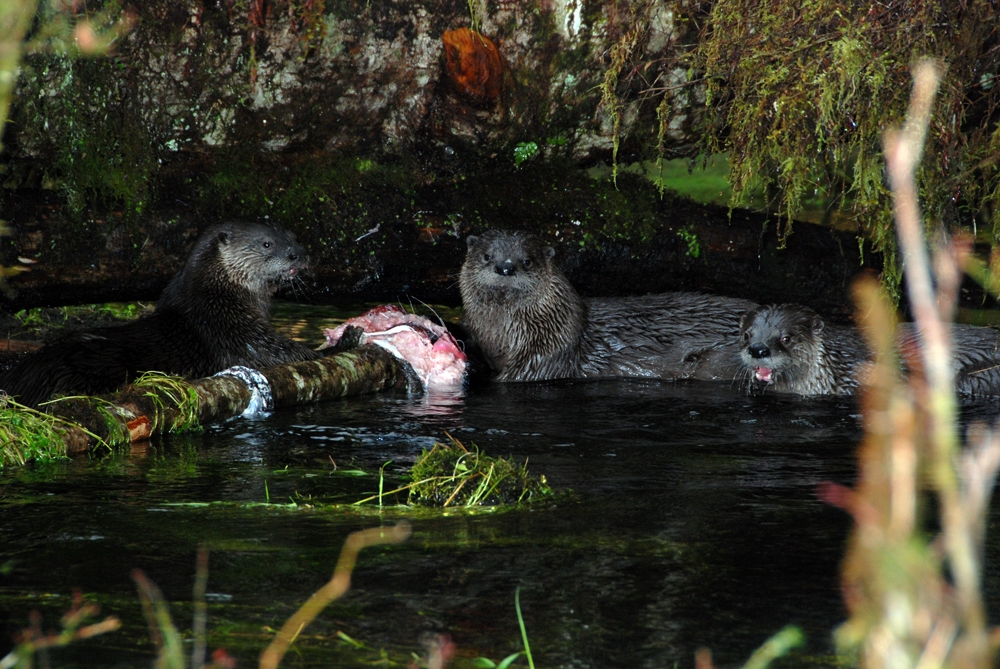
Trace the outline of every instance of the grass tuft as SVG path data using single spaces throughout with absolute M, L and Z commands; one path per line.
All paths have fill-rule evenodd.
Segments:
M 0 400 L 0 467 L 8 465 L 22 465 L 29 461 L 38 461 L 45 462 L 67 458 L 64 435 L 67 427 L 79 427 L 73 423 L 23 405 L 4 395 Z M 97 436 L 87 432 L 99 443 L 104 443 Z

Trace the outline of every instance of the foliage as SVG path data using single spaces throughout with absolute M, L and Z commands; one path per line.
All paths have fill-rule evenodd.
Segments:
M 113 59 L 81 59 L 44 54 L 26 59 L 25 69 L 37 81 L 46 82 L 45 87 L 59 91 L 57 95 L 45 95 L 19 101 L 18 119 L 29 130 L 18 135 L 22 150 L 37 151 L 43 149 L 55 157 L 46 174 L 62 191 L 72 212 L 77 215 L 96 205 L 111 211 L 118 211 L 125 220 L 135 219 L 147 209 L 154 194 L 155 176 L 158 170 L 156 143 L 151 130 L 155 126 L 143 117 L 134 95 L 129 92 L 130 82 L 124 64 Z
M 747 205 L 752 193 L 763 189 L 770 204 L 789 220 L 800 212 L 803 198 L 818 191 L 827 195 L 830 205 L 850 208 L 861 229 L 885 255 L 884 282 L 897 300 L 902 269 L 896 255 L 889 194 L 881 161 L 882 130 L 901 119 L 908 99 L 910 61 L 930 55 L 946 65 L 949 74 L 937 103 L 928 149 L 918 174 L 922 197 L 930 219 L 947 228 L 960 227 L 974 230 L 985 222 L 992 226 L 991 244 L 1000 241 L 1000 171 L 996 165 L 1000 140 L 996 122 L 999 87 L 994 86 L 1000 62 L 994 27 L 999 16 L 993 3 L 941 3 L 928 0 L 896 0 L 875 4 L 825 0 L 789 3 L 778 0 L 718 0 L 712 7 L 693 63 L 705 76 L 708 109 L 703 146 L 705 154 L 729 151 L 734 205 Z M 790 231 L 790 222 L 779 233 L 783 239 Z
M 67 421 L 22 405 L 4 395 L 0 400 L 0 467 L 11 464 L 22 465 L 31 460 L 48 461 L 66 457 L 66 447 L 64 439 L 65 429 L 70 426 L 79 427 Z M 104 443 L 97 436 L 90 434 L 99 443 Z
M 525 465 L 517 465 L 508 459 L 492 457 L 482 453 L 474 445 L 471 451 L 449 434 L 450 444 L 435 443 L 431 450 L 425 451 L 409 471 L 410 484 L 384 492 L 384 479 L 380 472 L 379 493 L 354 503 L 358 505 L 377 500 L 381 508 L 383 498 L 406 491 L 413 506 L 436 507 L 490 507 L 517 504 L 553 494 L 544 476 L 537 478 L 530 476 Z
M 79 57 L 106 54 L 114 42 L 131 29 L 132 17 L 114 0 L 96 4 L 94 9 L 52 0 L 40 3 L 23 1 L 4 4 L 16 5 L 30 17 L 34 14 L 34 25 L 15 53 L 24 55 L 22 84 L 27 79 L 47 81 L 56 95 L 25 96 L 20 99 L 16 119 L 22 130 L 18 136 L 23 151 L 38 151 L 43 145 L 51 150 L 55 158 L 46 175 L 61 187 L 71 208 L 77 213 L 96 200 L 109 208 L 120 209 L 126 219 L 141 213 L 149 203 L 151 192 L 150 179 L 156 168 L 155 155 L 151 148 L 149 134 L 137 111 L 137 102 L 126 92 L 129 80 L 123 64 L 112 59 Z M 0 103 L 8 105 L 14 91 L 0 91 Z
M 701 246 L 696 233 L 691 225 L 677 230 L 677 236 L 687 243 L 688 248 L 686 252 L 689 257 L 696 258 L 700 257 L 701 251 Z
M 969 430 L 969 446 L 963 449 L 959 437 L 948 322 L 955 308 L 960 280 L 960 256 L 969 252 L 957 245 L 939 250 L 931 272 L 919 210 L 915 176 L 938 83 L 939 70 L 926 61 L 916 68 L 914 92 L 905 128 L 885 133 L 886 159 L 895 205 L 895 222 L 906 264 L 906 280 L 911 307 L 921 333 L 920 346 L 903 354 L 912 373 L 909 383 L 901 381 L 895 359 L 895 313 L 882 292 L 867 279 L 854 288 L 866 338 L 876 355 L 863 400 L 866 434 L 859 451 L 859 480 L 853 491 L 831 483 L 821 489 L 821 496 L 850 512 L 856 521 L 843 567 L 843 592 L 850 619 L 837 630 L 836 638 L 842 651 L 856 656 L 856 665 L 872 669 L 929 667 L 983 669 L 994 666 L 998 640 L 988 625 L 982 596 L 984 537 L 990 499 L 1000 464 L 1000 435 L 978 425 Z M 937 519 L 925 520 L 921 496 L 932 491 L 937 504 Z
M 156 433 L 164 419 L 164 413 L 168 408 L 176 413 L 169 426 L 169 432 L 180 432 L 199 428 L 198 412 L 199 401 L 196 389 L 182 378 L 152 371 L 145 373 L 133 382 L 132 389 L 140 392 L 153 403 L 156 408 L 153 417 L 152 433 Z
M 601 87 L 602 98 L 601 104 L 612 123 L 612 139 L 613 143 L 612 158 L 613 163 L 612 178 L 617 184 L 617 159 L 620 143 L 622 123 L 622 102 L 617 93 L 620 74 L 629 62 L 648 28 L 648 11 L 656 2 L 639 2 L 633 6 L 630 27 L 612 47 L 609 54 L 610 60 L 609 66 L 605 71 Z
M 539 149 L 537 143 L 530 141 L 528 142 L 521 142 L 516 145 L 513 152 L 515 165 L 516 167 L 520 167 L 522 163 L 538 155 Z

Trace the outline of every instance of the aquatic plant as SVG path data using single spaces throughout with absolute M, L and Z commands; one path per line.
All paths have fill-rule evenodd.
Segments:
M 498 663 L 484 657 L 476 658 L 472 663 L 481 669 L 506 669 L 523 654 L 526 658 L 530 669 L 534 669 L 534 664 L 523 616 L 520 605 L 520 587 L 515 588 L 515 609 L 522 638 L 522 642 L 524 650 L 510 654 Z
M 755 650 L 744 664 L 742 669 L 766 669 L 773 662 L 783 657 L 795 648 L 804 644 L 805 637 L 799 628 L 789 625 L 776 633 Z M 696 651 L 695 658 L 695 669 L 714 669 L 711 651 L 707 648 L 701 648 Z
M 525 465 L 517 465 L 508 459 L 492 457 L 480 452 L 474 444 L 471 451 L 457 439 L 448 434 L 450 444 L 435 443 L 431 450 L 424 452 L 411 469 L 409 476 L 413 483 L 399 490 L 409 490 L 409 503 L 420 506 L 457 507 L 495 506 L 521 503 L 551 493 L 544 476 L 537 478 L 530 476 Z
M 83 428 L 68 420 L 24 406 L 9 397 L 3 396 L 0 400 L 0 467 L 13 464 L 22 465 L 29 461 L 49 461 L 67 457 L 66 435 L 69 430 L 78 430 Z M 106 445 L 105 441 L 93 433 L 84 431 L 97 444 Z
M 473 450 L 469 450 L 460 441 L 449 434 L 450 444 L 435 443 L 431 449 L 424 451 L 407 475 L 412 483 L 387 491 L 383 491 L 384 481 L 380 471 L 379 493 L 357 501 L 353 505 L 360 505 L 377 500 L 381 508 L 383 498 L 407 491 L 409 505 L 428 507 L 462 507 L 466 508 L 511 505 L 531 501 L 536 497 L 553 494 L 543 475 L 535 479 L 529 474 L 525 465 L 517 465 L 508 459 L 492 457 L 480 452 L 473 443 Z
M 352 533 L 346 539 L 332 577 L 328 583 L 315 593 L 302 606 L 283 626 L 267 649 L 261 654 L 260 669 L 276 669 L 287 650 L 301 632 L 324 608 L 344 594 L 349 589 L 351 576 L 358 554 L 363 548 L 381 544 L 401 543 L 409 537 L 411 530 L 409 524 L 401 523 L 391 528 L 373 528 Z
M 152 433 L 159 432 L 167 409 L 169 408 L 171 417 L 168 428 L 171 433 L 201 428 L 198 418 L 199 406 L 198 392 L 195 387 L 182 378 L 157 372 L 146 372 L 133 382 L 132 389 L 143 393 L 156 407 L 153 417 Z

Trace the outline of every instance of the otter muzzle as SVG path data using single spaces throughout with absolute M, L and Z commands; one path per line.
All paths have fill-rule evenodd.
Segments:
M 516 272 L 516 267 L 514 263 L 510 260 L 505 261 L 497 264 L 495 268 L 496 273 L 505 276 L 513 276 Z

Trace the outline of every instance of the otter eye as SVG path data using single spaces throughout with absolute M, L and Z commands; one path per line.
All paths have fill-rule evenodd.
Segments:
M 750 337 L 750 335 L 749 331 L 747 331 L 742 333 L 741 338 L 745 341 L 749 341 Z
M 265 249 L 269 249 L 272 245 L 270 241 L 264 241 L 262 245 Z
M 790 344 L 792 340 L 791 336 L 786 334 L 782 336 L 780 340 L 781 344 L 786 345 Z
M 530 258 L 525 258 L 522 262 L 523 265 L 526 269 L 531 267 L 532 263 L 532 259 Z
M 484 262 L 491 262 L 492 260 L 492 255 L 487 253 L 483 255 L 483 258 Z

